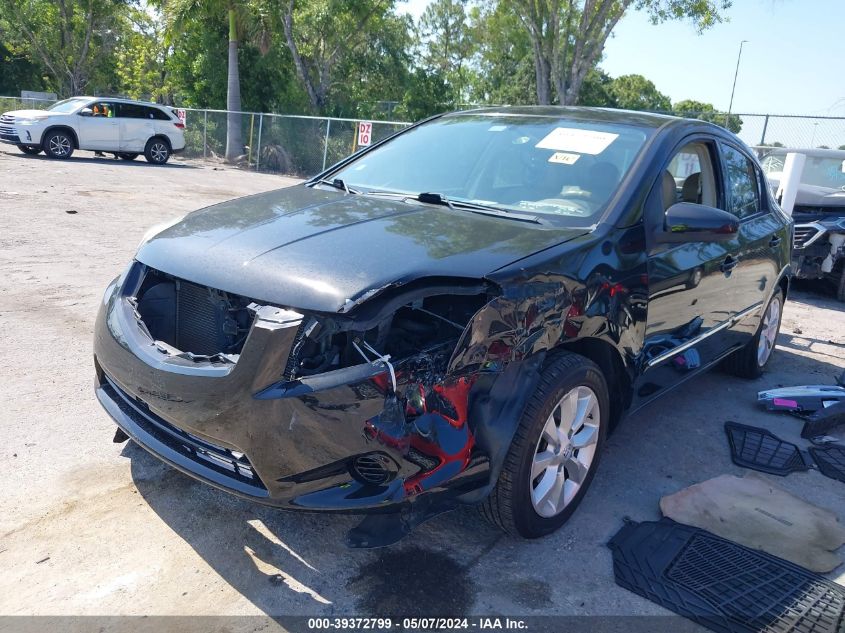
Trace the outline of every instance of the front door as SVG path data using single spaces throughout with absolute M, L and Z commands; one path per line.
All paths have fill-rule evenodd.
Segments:
M 79 117 L 79 149 L 90 150 L 115 151 L 119 150 L 120 136 L 119 124 L 116 115 L 116 104 L 108 101 L 99 101 L 87 106 L 92 109 L 93 115 Z
M 755 161 L 743 150 L 729 143 L 720 143 L 725 175 L 727 197 L 725 209 L 737 216 L 740 220 L 739 242 L 740 246 L 739 262 L 733 274 L 734 279 L 731 302 L 739 304 L 741 319 L 729 334 L 733 343 L 739 346 L 747 343 L 756 332 L 763 307 L 773 291 L 780 274 L 778 254 L 784 246 L 779 235 L 783 223 L 768 205 L 768 196 L 764 196 L 765 181 Z
M 665 229 L 665 213 L 670 206 L 681 201 L 713 207 L 723 207 L 725 195 L 718 149 L 712 139 L 692 137 L 678 148 L 663 170 L 647 201 L 645 219 L 648 236 L 648 311 L 643 351 L 640 360 L 642 374 L 635 385 L 634 406 L 645 403 L 720 357 L 730 348 L 730 343 L 723 334 L 739 307 L 735 289 L 734 271 L 739 257 L 739 240 L 735 237 L 728 241 L 708 242 L 657 243 L 652 237 Z

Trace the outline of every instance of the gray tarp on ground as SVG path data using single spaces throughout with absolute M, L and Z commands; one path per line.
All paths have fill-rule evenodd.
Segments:
M 660 506 L 663 515 L 681 523 L 697 527 L 746 546 L 767 552 L 795 563 L 813 571 L 825 573 L 834 569 L 843 561 L 833 552 L 845 542 L 845 528 L 832 512 L 806 502 L 773 484 L 764 476 L 750 473 L 743 478 L 725 475 L 694 485 L 661 499 Z

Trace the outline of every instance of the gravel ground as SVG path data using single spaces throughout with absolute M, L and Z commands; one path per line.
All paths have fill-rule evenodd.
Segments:
M 614 585 L 607 541 L 628 517 L 638 520 L 659 519 L 658 498 L 719 474 L 744 472 L 731 464 L 722 426 L 727 419 L 771 428 L 785 437 L 796 437 L 800 426 L 793 419 L 766 414 L 755 408 L 756 391 L 767 387 L 832 381 L 845 365 L 845 313 L 842 305 L 811 287 L 798 288 L 787 303 L 777 351 L 768 374 L 758 381 L 742 381 L 711 371 L 626 420 L 608 441 L 601 468 L 583 505 L 562 531 L 532 543 L 511 540 L 486 525 L 470 508 L 430 520 L 398 546 L 376 551 L 349 551 L 341 542 L 354 518 L 284 513 L 242 501 L 198 483 L 165 466 L 134 445 L 111 443 L 114 425 L 94 398 L 91 337 L 96 309 L 108 281 L 123 269 L 146 230 L 158 222 L 212 202 L 292 184 L 294 180 L 179 160 L 166 167 L 79 157 L 61 163 L 0 149 L 0 325 L 4 343 L 0 387 L 0 614 L 300 615 L 467 614 L 664 614 L 661 608 Z M 845 485 L 811 472 L 790 475 L 776 483 L 807 500 L 832 510 L 845 522 Z M 842 566 L 828 577 L 845 584 Z

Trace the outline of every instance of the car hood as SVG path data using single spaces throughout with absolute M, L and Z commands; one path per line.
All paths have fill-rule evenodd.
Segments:
M 434 206 L 298 186 L 229 201 L 194 212 L 148 239 L 139 249 L 136 259 L 144 264 L 183 279 L 261 301 L 298 309 L 326 312 L 342 311 L 363 297 L 376 294 L 380 289 L 427 277 L 476 280 L 501 267 L 536 252 L 585 234 L 589 229 L 562 228 Z
M 51 115 L 44 110 L 19 110 L 4 112 L 3 115 L 8 116 L 12 116 L 16 118 L 32 118 L 37 116 L 46 118 L 46 117 Z
M 801 183 L 798 188 L 795 204 L 803 206 L 832 207 L 845 207 L 845 191 L 836 188 L 805 184 Z M 780 178 L 769 178 L 775 192 L 779 186 Z

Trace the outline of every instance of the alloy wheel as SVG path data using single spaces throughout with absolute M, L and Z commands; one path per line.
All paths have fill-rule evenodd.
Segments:
M 60 157 L 66 156 L 69 152 L 71 148 L 70 140 L 67 136 L 59 134 L 51 137 L 49 140 L 50 153 L 55 156 Z
M 596 454 L 597 443 L 599 436 L 600 414 L 598 398 L 592 389 L 586 386 L 578 386 L 566 393 L 554 407 L 545 424 L 537 445 L 531 466 L 530 493 L 533 509 L 542 517 L 549 518 L 560 514 L 575 497 L 586 479 Z
M 757 355 L 758 366 L 762 367 L 766 364 L 774 348 L 779 327 L 781 310 L 781 303 L 779 297 L 775 296 L 771 301 L 763 317 L 758 344 Z
M 168 152 L 167 148 L 165 144 L 161 142 L 156 142 L 151 146 L 150 150 L 150 154 L 155 162 L 160 163 L 164 162 L 168 156 Z

